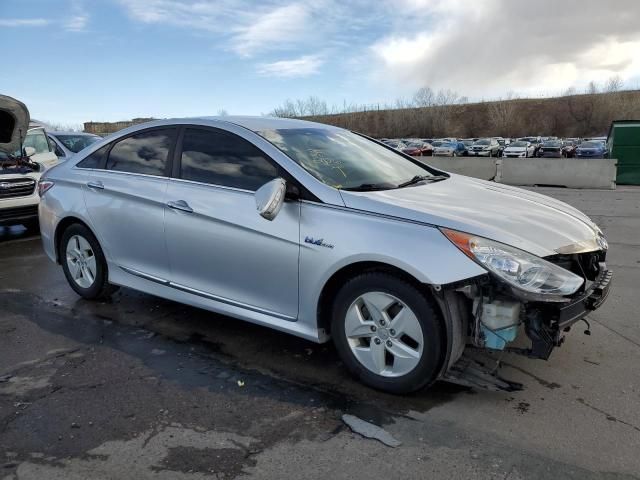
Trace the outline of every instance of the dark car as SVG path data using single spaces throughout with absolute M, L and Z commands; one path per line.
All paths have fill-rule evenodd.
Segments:
M 576 157 L 581 158 L 605 158 L 607 153 L 605 145 L 599 141 L 587 141 L 581 143 L 576 150 Z
M 576 154 L 577 144 L 578 143 L 574 140 L 564 140 L 563 145 L 562 152 L 564 157 L 569 158 L 574 158 Z
M 546 157 L 559 158 L 563 157 L 563 149 L 564 145 L 562 141 L 558 140 L 549 140 L 544 142 L 543 142 L 538 151 L 537 157 Z
M 433 152 L 433 147 L 429 143 L 423 142 L 408 142 L 402 150 L 403 153 L 413 156 L 432 156 Z

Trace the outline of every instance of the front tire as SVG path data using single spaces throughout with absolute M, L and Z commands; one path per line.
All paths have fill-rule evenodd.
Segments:
M 414 285 L 397 276 L 383 272 L 369 272 L 357 276 L 346 282 L 336 296 L 332 317 L 331 333 L 338 352 L 348 370 L 363 383 L 374 388 L 396 394 L 408 393 L 418 390 L 435 381 L 443 359 L 442 343 L 444 336 L 442 326 L 431 300 Z
M 64 231 L 60 244 L 59 256 L 66 279 L 73 290 L 85 299 L 94 299 L 107 297 L 118 288 L 108 283 L 108 271 L 105 257 L 99 243 L 93 234 L 86 226 L 79 224 L 73 224 Z

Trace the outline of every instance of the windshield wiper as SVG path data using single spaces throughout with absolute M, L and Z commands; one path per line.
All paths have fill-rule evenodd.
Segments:
M 396 187 L 392 185 L 386 184 L 382 184 L 364 183 L 357 186 L 351 187 L 341 188 L 342 190 L 349 191 L 373 191 L 388 190 Z
M 444 180 L 450 177 L 441 175 L 417 175 L 411 179 L 398 185 L 397 188 L 401 188 L 416 184 L 425 181 L 430 183 Z

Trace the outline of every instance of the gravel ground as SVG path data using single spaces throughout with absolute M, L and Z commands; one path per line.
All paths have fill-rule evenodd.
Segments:
M 622 187 L 614 191 L 536 189 L 585 210 L 604 230 L 610 242 L 609 264 L 615 271 L 614 288 L 606 305 L 590 316 L 592 336 L 584 336 L 578 324 L 548 362 L 504 354 L 502 376 L 524 383 L 525 390 L 508 394 L 477 391 L 442 383 L 429 390 L 402 397 L 386 395 L 359 385 L 347 375 L 331 345 L 317 345 L 283 334 L 122 288 L 109 302 L 93 303 L 78 298 L 67 285 L 61 269 L 47 260 L 37 237 L 28 237 L 20 227 L 0 228 L 0 479 L 228 479 L 245 476 L 257 478 L 471 478 L 640 478 L 640 328 L 640 188 Z M 346 413 L 380 426 L 401 445 L 394 448 L 351 431 L 341 420 Z

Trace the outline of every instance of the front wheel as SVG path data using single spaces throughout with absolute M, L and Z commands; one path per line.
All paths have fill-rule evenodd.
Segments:
M 105 298 L 118 288 L 108 283 L 107 264 L 101 248 L 93 233 L 86 227 L 80 224 L 73 224 L 64 231 L 61 239 L 59 257 L 67 280 L 72 289 L 82 297 L 88 299 Z
M 397 276 L 382 272 L 371 272 L 362 274 L 348 281 L 337 294 L 333 311 L 331 331 L 335 345 L 344 363 L 350 372 L 364 383 L 374 388 L 397 394 L 416 391 L 435 381 L 443 359 L 442 341 L 444 336 L 441 324 L 431 300 L 415 286 Z

